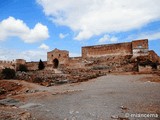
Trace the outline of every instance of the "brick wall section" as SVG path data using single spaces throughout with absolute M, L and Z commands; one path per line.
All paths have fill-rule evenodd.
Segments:
M 132 49 L 140 49 L 138 48 L 148 49 L 148 39 L 144 39 L 142 40 L 138 40 L 132 41 Z
M 33 70 L 38 70 L 38 67 L 39 61 L 37 62 L 26 62 L 26 67 L 27 65 L 28 70 L 35 71 Z M 47 62 L 45 61 L 41 61 L 44 63 L 45 67 L 47 67 Z
M 145 40 L 140 40 L 132 41 L 132 50 L 133 56 L 144 56 L 148 55 L 148 39 L 143 39 Z
M 20 64 L 21 65 L 25 65 L 26 64 L 26 60 L 22 59 L 16 59 L 16 70 L 18 70 Z
M 152 62 L 156 62 L 160 63 L 160 57 L 152 50 L 150 50 L 149 53 L 149 58 Z
M 158 69 L 160 72 L 160 65 L 158 65 L 157 67 L 157 71 Z
M 140 57 L 148 59 L 152 61 L 153 62 L 157 62 L 157 60 L 160 64 L 160 57 L 153 51 L 149 51 L 148 48 L 148 42 L 147 38 L 142 40 L 138 40 L 130 42 L 113 44 L 109 44 L 92 46 L 88 46 L 82 47 L 82 57 L 69 57 L 69 52 L 65 50 L 63 50 L 55 49 L 47 53 L 47 61 L 44 62 L 46 71 L 47 70 L 52 70 L 56 68 L 66 68 L 66 67 L 73 68 L 87 68 L 101 69 L 106 68 L 104 69 L 119 71 L 132 71 L 135 65 L 136 61 L 133 61 L 138 57 Z M 37 70 L 39 61 L 37 62 L 26 62 L 25 60 L 21 59 L 17 59 L 14 63 L 0 62 L 0 69 L 4 68 L 5 67 L 10 67 L 14 68 L 18 67 L 18 65 L 22 64 L 26 64 L 29 70 Z M 55 62 L 56 59 L 58 62 L 58 66 L 56 67 Z M 147 69 L 145 68 L 139 68 L 142 69 Z M 133 62 L 131 64 L 130 60 L 131 61 Z M 136 69 L 137 71 L 137 66 Z
M 47 53 L 47 62 L 48 66 L 52 66 L 53 68 L 54 62 L 53 64 L 54 59 L 57 59 L 59 63 L 59 65 L 64 65 L 68 63 L 69 56 L 69 52 L 65 50 L 54 49 L 54 50 Z
M 96 57 L 109 56 L 121 55 L 122 56 L 129 55 L 133 54 L 131 55 L 138 56 L 143 56 L 148 55 L 148 39 L 143 39 L 145 40 L 138 40 L 130 42 L 114 44 L 108 44 L 102 45 L 90 46 L 82 47 L 82 58 Z
M 8 61 L 0 60 L 0 71 L 5 68 L 8 68 L 15 69 L 15 64 L 16 66 L 15 61 Z
M 94 46 L 90 46 L 82 47 L 82 58 L 95 57 L 108 56 L 119 55 L 123 55 L 121 56 L 125 55 L 129 55 L 132 54 L 132 45 L 129 41 L 128 43 L 124 43 L 112 44 L 100 45 Z
M 147 65 L 145 66 L 138 66 L 138 72 L 142 72 L 147 73 L 152 71 L 152 67 Z
M 68 67 L 71 68 L 83 68 L 84 67 L 84 63 L 83 62 L 82 57 L 70 57 L 69 60 Z

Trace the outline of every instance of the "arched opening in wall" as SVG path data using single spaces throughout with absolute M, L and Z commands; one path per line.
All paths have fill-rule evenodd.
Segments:
M 57 58 L 56 57 L 53 61 L 53 68 L 58 68 L 59 62 Z

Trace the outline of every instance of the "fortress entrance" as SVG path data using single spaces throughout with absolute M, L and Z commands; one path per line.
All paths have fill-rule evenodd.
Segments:
M 59 62 L 57 58 L 56 57 L 53 61 L 53 68 L 58 68 Z

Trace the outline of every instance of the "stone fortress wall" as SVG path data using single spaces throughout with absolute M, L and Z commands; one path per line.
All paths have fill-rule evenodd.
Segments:
M 132 54 L 132 45 L 129 41 L 129 43 L 122 43 L 114 44 L 102 45 L 90 46 L 82 47 L 82 58 L 98 57 L 104 56 L 108 56 L 123 55 L 121 56 L 125 55 L 129 55 Z
M 114 44 L 108 44 L 102 45 L 90 46 L 82 47 L 82 58 L 101 57 L 104 56 L 112 56 L 121 55 L 119 56 L 131 55 L 135 56 L 146 55 L 148 54 L 148 40 L 146 39 L 142 40 L 138 40 L 130 42 Z
M 27 65 L 28 70 L 30 70 L 34 71 L 38 69 L 38 66 L 39 62 L 26 62 L 26 67 Z M 47 62 L 45 61 L 43 61 L 44 65 L 47 66 Z
M 55 67 L 55 68 L 59 66 L 57 65 L 61 65 L 68 64 L 69 60 L 69 52 L 65 50 L 60 50 L 56 48 L 56 49 L 53 50 L 47 53 L 47 66 L 50 67 Z
M 137 40 L 130 42 L 123 43 L 109 44 L 90 46 L 88 46 L 82 47 L 82 56 L 78 57 L 69 57 L 69 51 L 63 50 L 55 49 L 47 53 L 47 61 L 43 61 L 46 67 L 44 68 L 47 70 L 52 70 L 58 68 L 67 68 L 65 67 L 72 68 L 84 68 L 88 67 L 96 69 L 101 67 L 104 68 L 111 69 L 117 71 L 132 71 L 134 66 L 134 64 L 126 64 L 130 62 L 130 60 L 135 59 L 139 56 L 147 56 L 151 61 L 160 63 L 160 57 L 153 51 L 148 49 L 148 39 L 144 39 L 142 40 Z M 5 68 L 3 67 L 8 67 L 17 69 L 20 64 L 25 64 L 28 68 L 30 70 L 37 70 L 38 68 L 38 63 L 40 62 L 26 62 L 25 60 L 21 59 L 17 59 L 16 61 L 4 62 L 0 61 L 0 69 Z
M 83 63 L 83 61 L 82 57 L 70 57 L 69 60 L 69 64 L 68 62 L 67 67 L 74 68 L 81 68 L 85 67 Z
M 0 60 L 0 70 L 4 69 L 5 68 L 9 68 L 14 69 L 15 67 L 15 61 L 13 60 L 14 61 L 10 61 Z
M 149 48 L 148 45 L 148 40 L 146 39 L 144 40 L 142 40 L 132 41 L 132 52 L 133 56 L 143 56 L 148 55 Z
M 160 63 L 160 57 L 152 50 L 150 50 L 149 53 L 149 59 L 153 61 L 153 62 L 157 62 Z

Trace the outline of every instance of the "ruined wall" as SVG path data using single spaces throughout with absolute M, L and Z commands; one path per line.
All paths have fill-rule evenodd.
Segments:
M 22 59 L 16 59 L 16 64 L 25 64 L 26 62 L 26 60 Z
M 18 70 L 20 64 L 21 65 L 26 65 L 27 69 L 30 70 L 38 70 L 38 66 L 39 62 L 27 62 L 23 59 L 16 59 L 16 61 L 4 61 L 0 60 L 0 70 L 4 69 L 5 68 L 9 68 L 13 69 Z M 47 67 L 47 62 L 46 61 L 42 62 L 44 63 L 45 67 Z
M 157 67 L 157 71 L 158 69 L 160 72 L 160 65 L 158 65 Z
M 65 50 L 54 49 L 53 51 L 47 53 L 47 61 L 48 67 L 54 67 L 52 68 L 56 67 L 54 68 L 61 66 L 66 65 L 68 63 L 69 57 L 69 52 Z M 55 63 L 56 61 L 57 63 Z M 57 65 L 58 63 L 58 66 Z
M 149 53 L 149 58 L 152 62 L 156 62 L 160 63 L 160 57 L 152 50 L 150 50 Z
M 33 70 L 38 70 L 38 66 L 39 62 L 26 62 L 26 66 L 28 70 L 35 71 Z M 44 63 L 46 69 L 47 65 L 47 62 L 45 61 L 41 61 Z
M 109 56 L 122 55 L 122 56 L 124 55 L 128 55 L 132 54 L 132 45 L 129 41 L 128 43 L 124 43 L 112 44 L 103 45 L 91 46 L 82 47 L 82 58 L 97 57 L 105 56 Z
M 148 55 L 148 39 L 143 39 L 145 40 L 140 40 L 132 41 L 132 50 L 133 56 L 143 56 Z
M 140 66 L 139 64 L 138 68 L 138 72 L 148 73 L 152 71 L 152 67 L 148 65 L 144 66 Z
M 27 69 L 33 71 L 31 70 L 35 71 L 33 70 L 38 70 L 38 63 L 40 62 L 26 62 L 26 65 Z
M 121 72 L 123 71 L 130 72 L 132 71 L 134 66 L 132 65 L 134 64 L 129 64 L 129 63 L 131 56 L 132 55 L 125 56 L 121 56 L 115 55 L 117 56 L 108 56 L 95 58 L 87 59 L 87 61 L 85 65 L 87 67 L 89 67 L 96 70 L 105 70 L 117 72 Z
M 147 60 L 151 60 L 152 62 L 156 62 L 158 61 L 160 65 L 160 57 L 153 51 L 149 51 L 148 48 L 148 41 L 149 40 L 145 39 L 143 40 L 138 40 L 130 42 L 125 43 L 111 44 L 102 45 L 90 46 L 82 47 L 82 57 L 69 57 L 69 52 L 65 50 L 63 50 L 55 49 L 47 53 L 47 61 L 44 62 L 45 66 L 45 70 L 52 70 L 55 68 L 63 68 L 67 67 L 74 68 L 91 68 L 96 70 L 103 69 L 111 71 L 129 71 L 138 70 L 138 66 L 135 67 L 137 61 L 136 61 L 138 57 L 142 57 L 145 63 Z M 29 70 L 37 70 L 38 68 L 38 63 L 40 62 L 26 62 L 25 60 L 21 59 L 17 59 L 14 63 L 8 62 L 1 62 L 0 60 L 0 69 L 7 67 L 17 68 L 21 64 L 25 64 Z M 142 71 L 150 71 L 150 67 L 139 66 L 139 70 Z
M 84 67 L 84 63 L 83 62 L 82 57 L 70 57 L 69 60 L 68 67 L 73 68 L 83 68 Z
M 8 68 L 15 69 L 15 61 L 10 61 L 0 60 L 0 71 L 5 68 Z
M 17 71 L 19 67 L 19 65 L 25 65 L 26 64 L 26 60 L 22 59 L 16 59 L 16 62 L 15 67 Z

